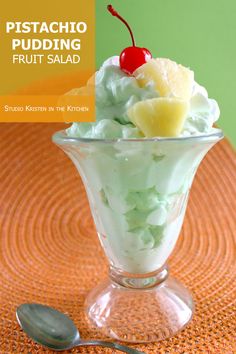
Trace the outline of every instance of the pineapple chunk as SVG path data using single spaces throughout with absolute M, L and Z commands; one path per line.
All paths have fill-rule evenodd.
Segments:
M 163 97 L 174 96 L 185 100 L 189 100 L 192 93 L 192 89 L 194 81 L 194 74 L 191 70 L 168 59 L 162 58 L 157 58 L 149 61 L 137 69 L 134 73 L 134 75 L 142 88 L 151 82 L 150 81 L 154 82 L 155 87 L 159 94 Z
M 158 98 L 150 99 L 138 102 L 129 109 L 127 113 L 130 120 L 134 125 L 138 127 L 140 131 L 144 134 L 144 136 L 149 138 L 154 137 L 171 137 L 178 136 L 182 130 L 185 119 L 189 109 L 189 104 L 188 102 L 178 98 L 170 98 L 164 97 L 162 98 Z

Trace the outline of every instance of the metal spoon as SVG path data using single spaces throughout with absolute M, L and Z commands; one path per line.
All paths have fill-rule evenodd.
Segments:
M 92 340 L 87 341 L 81 340 L 79 332 L 72 320 L 64 314 L 50 307 L 38 304 L 23 304 L 16 309 L 16 317 L 19 324 L 29 337 L 31 337 L 35 342 L 54 350 L 59 351 L 71 349 L 77 346 L 99 346 L 111 348 L 120 351 L 131 354 L 144 354 L 144 353 L 116 343 L 102 341 Z

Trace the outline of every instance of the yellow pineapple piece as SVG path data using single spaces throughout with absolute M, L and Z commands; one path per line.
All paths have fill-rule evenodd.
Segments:
M 179 135 L 183 127 L 184 122 L 189 109 L 189 103 L 181 99 L 177 98 L 160 97 L 158 98 L 150 99 L 138 102 L 129 109 L 127 113 L 130 120 L 134 125 L 138 127 L 140 131 L 144 134 L 144 136 L 149 138 L 154 137 L 174 137 Z
M 191 70 L 168 59 L 164 58 L 159 58 L 155 59 L 152 59 L 137 69 L 134 73 L 134 75 L 142 88 L 152 81 L 154 82 L 155 88 L 157 90 L 161 97 L 170 97 L 172 96 L 184 99 L 185 100 L 189 100 L 191 96 L 194 79 L 194 74 Z

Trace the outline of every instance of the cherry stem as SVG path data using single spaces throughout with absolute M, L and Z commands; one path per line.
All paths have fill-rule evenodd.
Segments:
M 129 31 L 132 39 L 132 43 L 135 48 L 135 45 L 136 47 L 135 42 L 134 38 L 133 33 L 129 25 L 119 14 L 113 7 L 112 5 L 108 5 L 107 8 L 108 10 L 111 14 L 119 19 L 125 24 Z

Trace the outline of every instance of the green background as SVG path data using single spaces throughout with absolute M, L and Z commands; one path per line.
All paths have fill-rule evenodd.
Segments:
M 221 111 L 221 116 L 217 124 L 223 129 L 225 134 L 236 147 L 236 0 L 111 0 L 111 3 L 130 24 L 135 34 L 137 46 L 146 47 L 151 51 L 154 57 L 168 57 L 194 70 L 196 81 L 207 88 L 210 97 L 218 101 Z M 97 68 L 109 56 L 118 55 L 126 47 L 131 45 L 131 40 L 128 32 L 123 24 L 117 19 L 109 14 L 106 9 L 110 0 L 96 0 L 96 22 Z

